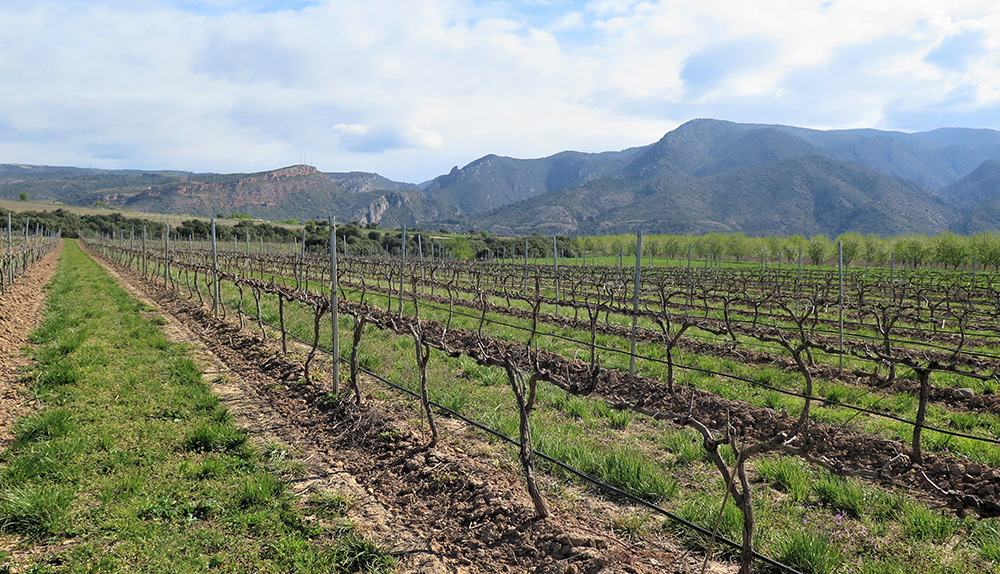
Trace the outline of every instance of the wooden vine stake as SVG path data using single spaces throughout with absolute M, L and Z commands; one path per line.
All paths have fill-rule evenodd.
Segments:
M 519 413 L 519 431 L 520 451 L 519 456 L 527 485 L 527 489 L 538 517 L 543 518 L 549 516 L 549 510 L 537 486 L 533 469 L 533 451 L 531 443 L 530 424 L 530 415 L 534 405 L 534 399 L 538 377 L 537 373 L 526 379 L 516 360 L 508 354 L 504 356 L 503 363 L 505 369 L 515 397 Z

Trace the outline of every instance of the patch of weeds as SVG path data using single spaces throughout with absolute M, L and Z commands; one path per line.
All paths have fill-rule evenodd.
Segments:
M 197 393 L 192 400 L 192 405 L 196 411 L 205 412 L 214 410 L 219 404 L 218 398 L 210 393 L 205 392 L 203 393 Z
M 799 530 L 790 533 L 778 543 L 779 555 L 779 562 L 795 567 L 805 574 L 828 574 L 837 570 L 842 564 L 844 559 L 841 552 L 831 540 L 830 536 L 826 534 L 809 530 Z
M 895 519 L 902 511 L 906 503 L 906 499 L 904 495 L 898 492 L 886 492 L 880 489 L 872 487 L 866 487 L 865 502 L 865 513 L 870 516 L 880 521 L 885 521 Z
M 38 378 L 37 383 L 35 388 L 37 392 L 42 392 L 53 389 L 57 387 L 77 384 L 81 381 L 82 376 L 78 370 L 71 366 L 61 362 L 53 365 L 42 373 Z
M 209 417 L 210 420 L 221 425 L 230 426 L 233 421 L 233 417 L 227 408 L 221 405 L 217 405 L 214 409 L 211 410 Z
M 609 410 L 606 417 L 608 421 L 608 425 L 611 429 L 622 430 L 626 429 L 632 420 L 632 414 L 629 410 Z
M 727 501 L 720 520 L 720 508 L 722 504 L 722 496 L 717 497 L 705 494 L 697 494 L 686 501 L 677 512 L 678 516 L 686 520 L 710 531 L 714 531 L 717 520 L 719 522 L 718 534 L 731 540 L 738 540 L 741 535 L 743 523 L 742 514 L 731 499 Z M 707 537 L 680 524 L 670 521 L 670 527 L 681 534 L 689 544 L 697 548 L 703 548 L 709 542 Z
M 283 493 L 285 486 L 279 479 L 268 473 L 257 473 L 241 483 L 238 488 L 237 497 L 237 503 L 240 508 L 247 509 L 268 505 Z
M 335 562 L 343 572 L 365 572 L 373 574 L 389 573 L 394 569 L 396 561 L 391 552 L 374 542 L 355 534 L 348 534 L 340 542 L 334 552 Z
M 312 494 L 308 501 L 308 505 L 318 516 L 333 517 L 343 517 L 352 503 L 348 499 L 344 494 L 327 491 L 322 491 Z
M 379 432 L 378 437 L 386 442 L 397 442 L 402 437 L 403 433 L 399 429 L 391 428 L 386 430 Z
M 107 504 L 123 500 L 141 492 L 145 482 L 144 478 L 138 474 L 134 473 L 130 473 L 114 479 L 103 487 L 99 496 L 103 504 Z
M 166 319 L 160 316 L 154 316 L 149 318 L 149 322 L 154 325 L 159 326 L 167 325 L 168 321 Z
M 450 386 L 452 387 L 447 387 L 437 394 L 435 401 L 451 411 L 459 413 L 464 413 L 470 402 L 471 398 L 471 394 L 469 390 L 463 387 Z
M 900 519 L 903 535 L 916 541 L 933 540 L 944 542 L 951 538 L 958 529 L 957 522 L 943 512 L 937 513 L 918 503 L 911 503 L 904 506 Z
M 68 409 L 51 409 L 43 411 L 38 414 L 20 418 L 15 424 L 14 433 L 15 437 L 13 448 L 21 447 L 28 443 L 55 438 L 66 435 L 72 428 L 72 415 Z
M 733 449 L 729 444 L 724 444 L 719 446 L 718 450 L 719 454 L 726 464 L 730 466 L 730 467 L 734 465 L 736 457 Z
M 182 356 L 175 359 L 170 366 L 170 373 L 174 381 L 181 384 L 192 385 L 198 385 L 202 384 L 202 375 L 201 371 L 193 361 L 186 357 Z
M 70 488 L 47 485 L 28 485 L 0 490 L 0 529 L 4 532 L 34 536 L 57 535 L 68 526 L 68 513 L 69 507 L 74 498 L 74 493 Z
M 71 441 L 45 442 L 32 445 L 17 452 L 3 473 L 4 481 L 10 484 L 14 484 L 36 479 L 44 479 L 54 482 L 64 482 L 72 478 L 78 469 L 72 463 L 73 457 L 83 451 L 83 444 L 77 440 Z
M 977 549 L 980 556 L 985 560 L 996 563 L 1000 563 L 1000 523 L 995 519 L 990 520 L 984 520 L 975 525 L 972 532 L 971 541 Z
M 192 452 L 235 451 L 244 447 L 247 439 L 245 435 L 230 425 L 213 422 L 204 422 L 195 427 L 184 439 L 182 444 L 184 449 Z
M 782 394 L 774 390 L 767 390 L 762 393 L 762 404 L 768 408 L 780 412 L 783 404 L 783 398 Z
M 701 437 L 693 431 L 685 429 L 666 433 L 661 443 L 665 449 L 675 455 L 674 465 L 685 465 L 702 459 L 706 454 Z
M 988 428 L 991 426 L 988 421 L 985 423 L 977 413 L 963 412 L 954 412 L 947 415 L 952 427 L 961 431 L 969 431 L 984 426 Z
M 382 361 L 380 356 L 361 349 L 358 354 L 358 365 L 363 369 L 374 372 L 378 369 Z
M 834 475 L 828 474 L 818 481 L 814 487 L 816 494 L 821 501 L 856 518 L 862 516 L 866 509 L 866 498 L 864 488 L 856 481 Z
M 293 454 L 288 447 L 270 439 L 264 446 L 262 455 L 274 472 L 283 476 L 298 476 L 304 473 L 306 468 L 303 462 L 295 458 Z
M 181 500 L 168 496 L 163 496 L 150 501 L 140 507 L 136 514 L 140 520 L 184 520 L 188 521 L 205 520 L 221 509 L 221 505 L 213 500 L 194 501 L 190 500 Z
M 756 462 L 756 471 L 766 480 L 777 485 L 779 489 L 789 494 L 790 498 L 796 502 L 803 502 L 807 500 L 810 494 L 811 488 L 810 484 L 811 480 L 810 473 L 801 460 L 793 457 L 765 457 Z
M 562 406 L 562 412 L 572 418 L 583 420 L 588 420 L 591 410 L 586 400 L 573 396 L 569 396 Z
M 650 512 L 646 511 L 630 511 L 623 514 L 613 516 L 612 523 L 616 529 L 631 538 L 637 538 L 648 531 L 649 525 L 652 519 Z

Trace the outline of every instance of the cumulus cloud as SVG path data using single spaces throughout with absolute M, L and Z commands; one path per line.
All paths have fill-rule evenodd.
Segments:
M 397 179 L 424 180 L 488 153 L 534 158 L 567 149 L 599 151 L 646 144 L 692 116 L 826 127 L 879 127 L 914 130 L 947 125 L 1000 128 L 1000 20 L 991 1 L 839 0 L 696 1 L 692 0 L 532 0 L 517 2 L 488 0 L 102 0 L 38 0 L 0 5 L 0 161 L 223 171 L 256 171 L 287 164 L 308 153 L 322 170 L 374 170 Z

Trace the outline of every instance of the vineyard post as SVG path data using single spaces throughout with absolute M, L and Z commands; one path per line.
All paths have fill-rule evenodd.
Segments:
M 216 222 L 214 218 L 211 221 L 211 234 L 212 254 L 213 276 L 213 290 L 212 288 L 213 304 L 212 310 L 213 312 L 213 316 L 217 316 L 218 312 L 219 295 L 218 276 L 218 255 L 216 229 Z
M 555 316 L 559 317 L 559 285 L 557 241 L 556 236 L 553 236 L 554 277 L 555 285 Z
M 799 250 L 798 259 L 798 280 L 801 281 L 802 273 L 802 249 L 800 246 Z
M 691 273 L 692 265 L 692 246 L 690 243 L 689 246 L 687 260 L 687 274 L 686 278 L 688 285 L 688 299 L 685 311 L 685 316 L 689 315 L 692 304 L 693 292 L 693 285 Z
M 330 266 L 331 270 L 330 289 L 330 300 L 332 323 L 332 345 L 331 349 L 333 357 L 333 366 L 332 375 L 333 383 L 332 392 L 335 394 L 339 393 L 339 381 L 340 377 L 339 366 L 340 351 L 339 346 L 339 303 L 338 298 L 336 244 L 336 221 L 331 217 L 330 222 Z
M 633 310 L 633 315 L 631 339 L 630 372 L 630 381 L 634 381 L 635 375 L 636 341 L 638 320 L 640 293 L 640 283 L 642 256 L 642 232 L 638 231 L 636 238 L 636 263 L 634 281 Z
M 425 279 L 424 274 L 424 270 L 422 244 L 422 233 L 418 235 L 418 244 L 419 262 L 421 277 L 421 292 L 423 289 Z M 346 243 L 345 245 L 345 256 L 346 254 Z
M 146 225 L 143 225 L 142 244 L 142 272 L 145 276 L 147 266 L 146 261 L 146 245 L 147 229 Z
M 403 300 L 404 278 L 405 267 L 406 247 L 406 229 L 404 225 L 402 229 L 402 235 L 401 237 L 402 241 L 400 253 L 400 270 L 399 293 L 399 316 L 402 317 L 403 311 Z
M 838 300 L 839 310 L 839 320 L 838 324 L 839 334 L 839 371 L 838 376 L 842 376 L 843 372 L 844 336 L 844 291 L 843 246 L 841 241 L 838 241 L 838 257 L 839 279 L 839 296 Z
M 528 259 L 528 241 L 527 236 L 524 241 L 524 258 L 523 281 L 523 291 L 527 292 L 527 281 Z
M 974 256 L 973 262 L 972 279 L 972 287 L 973 291 L 971 296 L 974 296 L 974 290 L 976 286 L 977 263 L 977 256 Z
M 306 249 L 306 230 L 303 226 L 302 237 L 302 241 L 300 257 L 300 265 L 302 278 L 303 288 L 306 291 L 308 291 L 308 274 L 306 271 L 305 259 Z
M 164 239 L 164 288 L 167 289 L 168 287 L 169 261 L 169 224 L 165 224 Z
M 889 280 L 890 284 L 890 306 L 894 300 L 894 253 L 890 253 L 890 276 Z
M 12 227 L 11 214 L 12 213 L 8 212 L 7 217 L 7 228 L 8 250 L 8 254 L 12 254 Z M 11 284 L 13 281 L 13 267 L 12 258 L 8 258 L 8 269 L 9 279 L 8 284 Z

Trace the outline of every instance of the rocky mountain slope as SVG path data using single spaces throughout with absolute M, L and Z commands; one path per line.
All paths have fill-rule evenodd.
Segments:
M 241 213 L 264 219 L 317 219 L 334 215 L 340 220 L 453 229 L 477 228 L 497 233 L 589 233 L 645 231 L 670 233 L 741 232 L 748 234 L 837 234 L 847 231 L 887 234 L 1000 229 L 1000 131 L 948 128 L 913 134 L 866 129 L 822 131 L 788 126 L 738 123 L 700 118 L 685 123 L 650 145 L 605 153 L 562 152 L 545 158 L 521 159 L 488 155 L 421 185 L 399 182 L 368 172 L 323 173 L 307 165 L 251 174 L 197 174 L 185 172 L 118 171 L 42 166 L 0 165 L 0 197 L 15 198 L 23 191 L 36 198 L 89 206 L 98 201 L 124 208 L 209 215 Z

